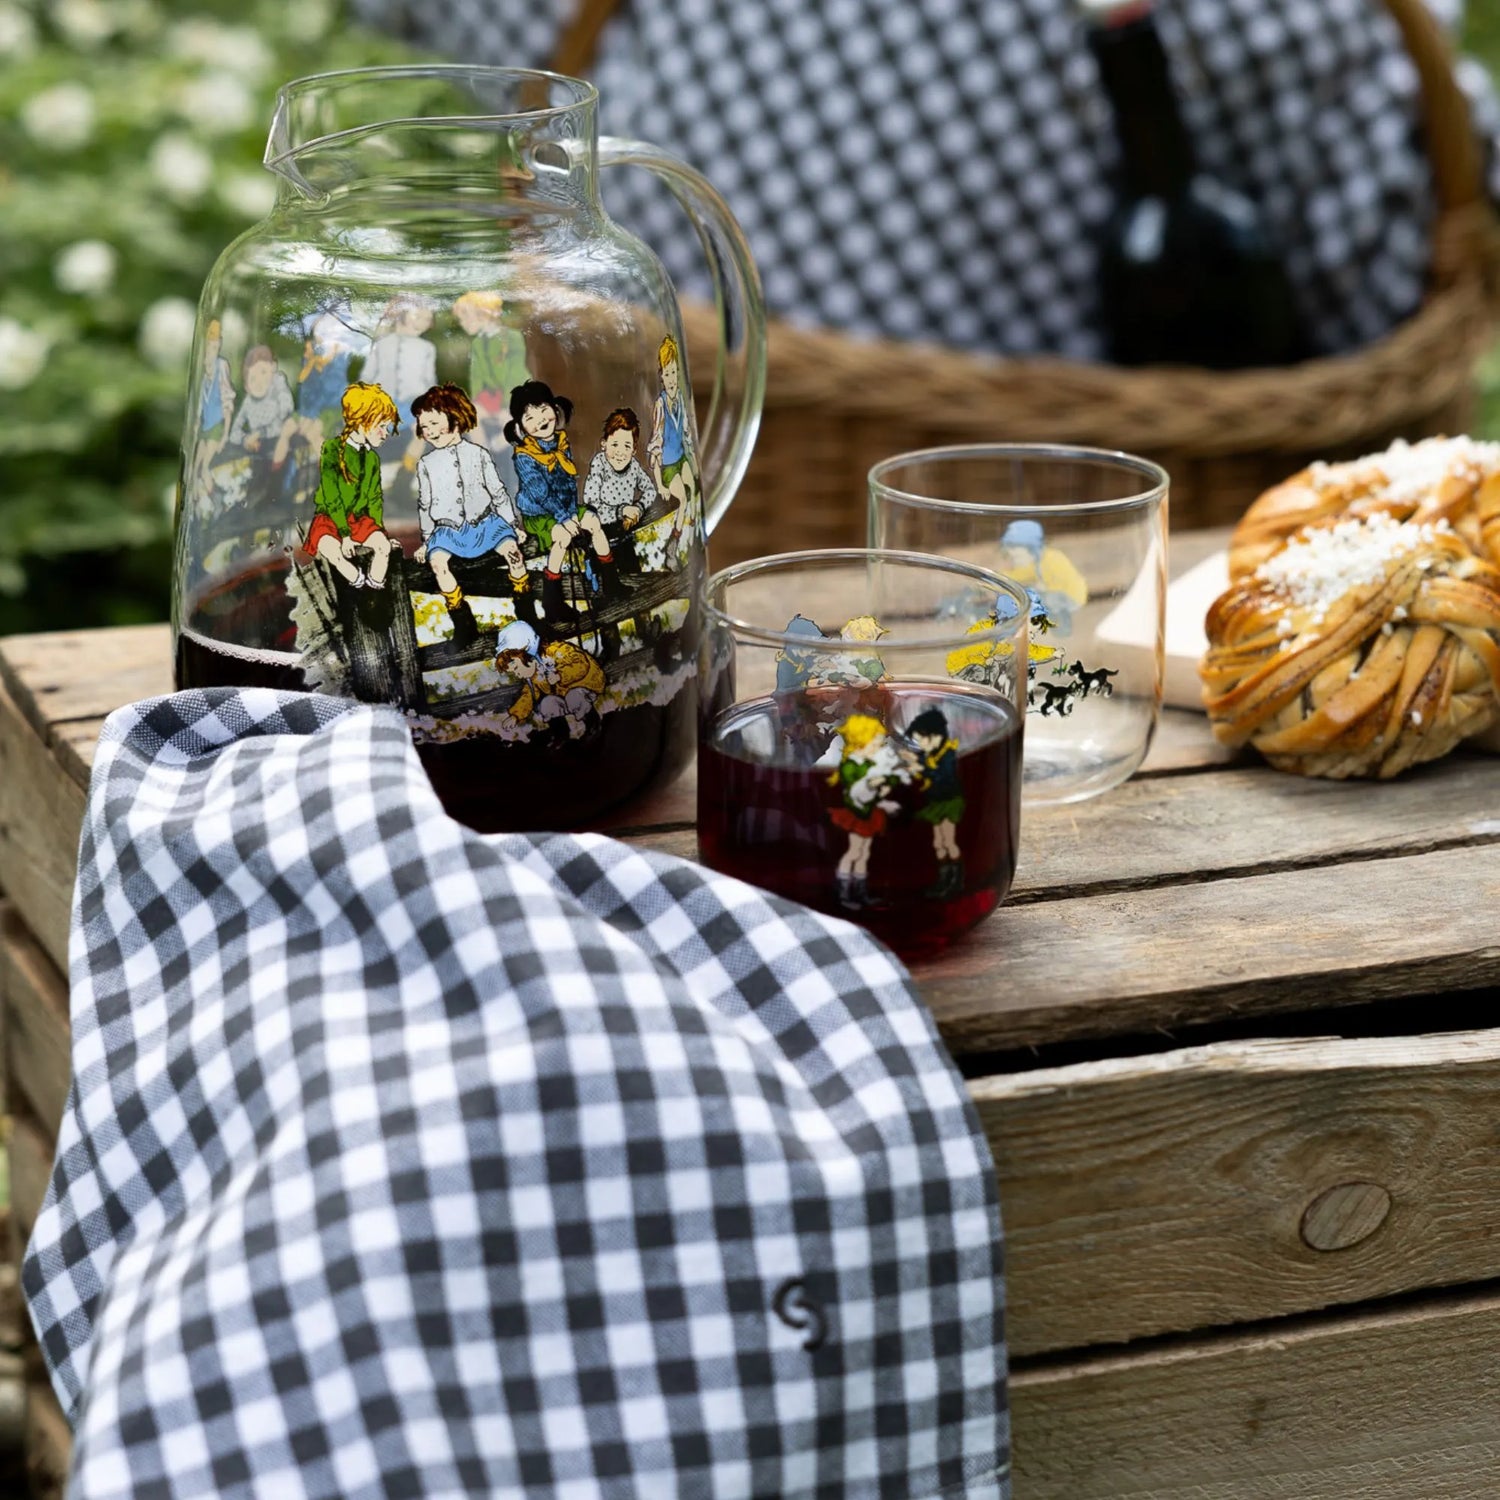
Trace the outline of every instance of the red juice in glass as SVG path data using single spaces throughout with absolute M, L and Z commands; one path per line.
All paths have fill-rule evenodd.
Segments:
M 1022 719 L 1014 705 L 985 688 L 953 683 L 884 683 L 856 688 L 814 687 L 742 701 L 724 710 L 700 740 L 698 826 L 701 857 L 712 867 L 817 909 L 864 925 L 906 958 L 941 951 L 1001 903 L 1013 878 L 1019 837 Z

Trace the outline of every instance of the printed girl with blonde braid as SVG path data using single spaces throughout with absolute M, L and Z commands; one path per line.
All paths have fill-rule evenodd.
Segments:
M 396 403 L 378 384 L 354 383 L 345 390 L 341 404 L 343 423 L 342 432 L 323 441 L 320 457 L 320 480 L 314 499 L 315 515 L 304 545 L 307 551 L 328 563 L 351 587 L 383 588 L 392 545 L 383 525 L 383 497 L 378 446 L 400 427 Z M 366 547 L 371 553 L 367 574 L 354 561 L 355 548 Z
M 853 714 L 837 727 L 843 743 L 839 765 L 828 777 L 829 784 L 839 789 L 842 803 L 828 814 L 835 827 L 849 834 L 849 844 L 837 867 L 838 901 L 848 909 L 871 906 L 867 888 L 868 868 L 873 840 L 886 831 L 890 816 L 900 805 L 886 796 L 895 786 L 914 782 L 913 757 L 893 743 L 883 723 L 869 715 Z

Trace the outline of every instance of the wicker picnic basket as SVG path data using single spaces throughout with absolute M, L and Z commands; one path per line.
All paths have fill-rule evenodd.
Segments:
M 1172 476 L 1171 515 L 1175 528 L 1233 523 L 1255 495 L 1315 458 L 1337 459 L 1383 448 L 1395 439 L 1463 432 L 1472 417 L 1475 366 L 1493 338 L 1500 301 L 1500 230 L 1485 194 L 1481 152 L 1447 38 L 1423 0 L 1385 0 L 1420 75 L 1426 139 L 1439 211 L 1434 227 L 1431 280 L 1426 301 L 1413 317 L 1377 342 L 1354 352 L 1285 368 L 1221 373 L 1174 367 L 1131 369 L 1046 358 L 1009 359 L 773 322 L 769 337 L 767 398 L 759 443 L 742 490 L 713 541 L 715 565 L 788 548 L 860 543 L 864 535 L 865 475 L 872 462 L 898 451 L 965 441 L 1079 442 L 1139 452 L 1160 462 Z M 589 70 L 600 29 L 618 0 L 586 0 L 557 52 L 557 70 L 576 74 Z M 691 304 L 684 310 L 690 357 L 700 370 L 713 368 L 716 320 L 711 308 Z M 916 384 L 926 392 L 921 422 L 913 422 L 902 394 Z

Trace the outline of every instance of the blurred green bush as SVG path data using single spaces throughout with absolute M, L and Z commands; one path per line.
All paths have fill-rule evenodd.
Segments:
M 166 615 L 170 518 L 189 348 L 199 287 L 220 250 L 270 205 L 273 179 L 259 165 L 275 89 L 283 79 L 310 72 L 404 59 L 407 49 L 347 25 L 339 0 L 0 0 L 0 633 L 156 620 Z M 1500 74 L 1500 4 L 1471 0 L 1466 45 Z M 1500 353 L 1483 369 L 1483 432 L 1500 438 Z
M 259 165 L 278 83 L 301 74 L 410 57 L 398 43 L 348 27 L 333 0 L 0 0 L 0 633 L 161 619 L 166 615 L 170 523 L 189 349 L 200 285 L 223 246 L 266 212 L 274 195 L 272 177 Z

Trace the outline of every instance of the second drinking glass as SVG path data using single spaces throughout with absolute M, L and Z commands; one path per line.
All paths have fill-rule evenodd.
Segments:
M 870 545 L 908 549 L 995 570 L 1023 586 L 1030 599 L 1031 634 L 1023 798 L 1028 806 L 1076 801 L 1112 789 L 1133 774 L 1147 754 L 1161 702 L 1164 650 L 1168 475 L 1157 464 L 1127 454 L 1078 447 L 989 444 L 917 451 L 888 459 L 870 470 Z

